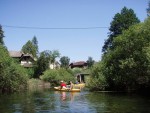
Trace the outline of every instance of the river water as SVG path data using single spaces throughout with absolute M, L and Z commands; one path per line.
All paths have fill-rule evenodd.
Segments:
M 47 89 L 43 90 L 28 91 L 23 93 L 17 93 L 9 95 L 0 95 L 0 113 L 150 113 L 150 97 L 140 96 L 134 94 L 110 93 L 90 92 L 86 91 L 82 91 L 78 93 L 64 92 L 55 91 Z

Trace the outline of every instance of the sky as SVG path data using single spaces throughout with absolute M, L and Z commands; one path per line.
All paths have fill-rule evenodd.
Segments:
M 146 9 L 148 6 L 148 0 L 0 0 L 0 23 L 4 32 L 5 37 L 4 38 L 4 42 L 8 50 L 20 51 L 22 47 L 27 41 L 31 40 L 35 35 L 38 41 L 39 52 L 46 50 L 58 50 L 62 56 L 66 56 L 70 58 L 70 62 L 83 61 L 87 61 L 88 57 L 92 57 L 96 61 L 100 61 L 102 53 L 102 49 L 104 42 L 108 37 L 109 28 L 115 14 L 120 12 L 125 5 L 128 8 L 132 8 L 142 23 L 147 17 Z M 7 26 L 12 26 L 33 27 L 37 29 L 22 28 L 9 27 Z M 98 27 L 100 28 L 88 29 L 73 29 L 76 28 L 90 28 L 93 27 Z M 39 28 L 51 28 L 49 29 L 38 29 Z M 58 28 L 60 29 L 53 29 Z

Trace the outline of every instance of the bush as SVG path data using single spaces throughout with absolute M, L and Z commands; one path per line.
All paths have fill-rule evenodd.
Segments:
M 28 68 L 27 67 L 26 72 L 28 75 L 28 76 L 30 79 L 34 77 L 34 68 Z
M 102 62 L 98 62 L 100 63 L 94 65 L 91 69 L 91 74 L 89 75 L 91 75 L 86 84 L 89 89 L 92 90 L 105 90 L 107 87 L 107 85 L 105 77 L 102 72 L 103 68 L 103 66 Z
M 45 81 L 47 81 L 51 83 L 51 85 L 58 85 L 61 80 L 62 80 L 66 81 L 64 82 L 75 81 L 75 77 L 74 77 L 72 73 L 71 75 L 71 72 L 65 69 L 59 69 L 57 70 L 53 69 L 49 69 L 51 70 L 46 70 L 42 76 L 40 76 L 41 79 Z
M 23 88 L 26 88 L 27 86 L 27 79 L 28 79 L 25 69 L 18 64 L 11 58 L 10 57 L 8 52 L 6 48 L 1 45 L 0 46 L 0 54 L 1 52 L 0 61 L 0 71 L 1 69 L 0 74 L 0 92 L 2 93 L 9 92 L 18 91 Z
M 73 68 L 72 71 L 74 75 L 75 75 L 82 72 L 82 69 L 80 68 Z
M 99 76 L 97 79 L 96 77 L 94 78 L 90 77 L 88 80 L 86 84 L 89 89 L 91 90 L 98 91 L 102 91 L 106 89 L 107 87 L 106 82 L 104 76 Z

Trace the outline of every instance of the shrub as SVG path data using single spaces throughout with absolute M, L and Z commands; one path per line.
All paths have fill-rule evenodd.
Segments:
M 10 57 L 6 48 L 1 45 L 0 46 L 0 54 L 1 52 L 0 61 L 0 71 L 1 69 L 0 74 L 0 92 L 2 93 L 9 92 L 18 91 L 23 88 L 26 88 L 27 86 L 27 77 L 28 79 L 25 69 L 18 64 L 11 58 Z
M 41 79 L 45 81 L 47 81 L 51 83 L 51 85 L 58 85 L 61 80 L 62 80 L 66 81 L 64 82 L 75 81 L 75 76 L 74 78 L 73 74 L 69 73 L 71 72 L 65 69 L 59 69 L 57 70 L 53 69 L 49 69 L 51 70 L 46 70 L 42 76 L 40 76 Z
M 91 74 L 89 75 L 91 75 L 86 84 L 89 89 L 92 90 L 106 90 L 104 89 L 108 86 L 107 85 L 105 77 L 102 72 L 103 68 L 102 62 L 97 63 L 99 64 L 94 65 L 91 69 Z
M 26 74 L 27 73 L 29 78 L 33 78 L 34 76 L 34 68 L 27 68 L 26 70 Z

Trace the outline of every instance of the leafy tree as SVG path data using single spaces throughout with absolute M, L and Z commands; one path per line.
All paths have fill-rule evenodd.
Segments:
M 91 58 L 93 57 L 88 57 L 87 63 L 89 68 L 92 67 L 95 61 Z
M 137 19 L 136 15 L 132 9 L 127 9 L 125 6 L 121 11 L 121 13 L 117 13 L 114 17 L 112 22 L 111 23 L 109 30 L 110 31 L 109 34 L 109 38 L 106 40 L 102 49 L 102 50 L 105 54 L 108 50 L 108 49 L 112 49 L 114 45 L 113 42 L 114 38 L 121 34 L 122 34 L 123 31 L 126 30 L 132 25 L 136 24 L 140 22 L 138 18 Z
M 28 53 L 33 55 L 33 57 L 36 57 L 36 49 L 32 42 L 29 40 L 24 46 L 23 44 L 22 50 L 26 55 Z
M 37 58 L 37 54 L 39 53 L 38 50 L 38 42 L 36 36 L 34 36 L 31 42 L 30 39 L 24 46 L 23 44 L 22 50 L 24 53 L 28 53 L 33 55 L 34 58 Z
M 50 52 L 50 63 L 54 64 L 53 65 L 53 67 L 56 60 L 56 58 L 60 57 L 60 54 L 58 50 L 54 50 Z
M 4 35 L 4 31 L 2 30 L 2 26 L 0 24 L 0 44 L 4 45 L 4 40 L 3 42 Z
M 66 68 L 70 67 L 69 66 L 70 58 L 66 57 L 68 56 L 64 56 L 60 58 L 61 66 L 61 67 Z
M 128 30 L 124 31 L 122 35 L 120 35 L 114 39 L 114 43 L 115 47 L 113 50 L 109 50 L 103 57 L 102 60 L 104 63 L 104 67 L 103 74 L 105 75 L 107 82 L 109 85 L 110 89 L 117 90 L 143 90 L 148 88 L 150 89 L 150 43 L 150 31 L 150 18 L 143 23 L 137 25 L 131 26 Z
M 107 84 L 106 79 L 103 73 L 103 71 L 104 69 L 105 71 L 103 62 L 99 62 L 94 65 L 93 66 L 91 69 L 90 76 L 90 77 L 87 82 L 87 84 L 86 82 L 87 86 L 91 89 L 89 90 L 95 90 L 93 91 L 98 90 L 105 90 L 107 88 Z
M 10 57 L 8 52 L 6 48 L 1 45 L 0 46 L 0 54 L 1 52 L 0 57 L 0 93 L 5 93 L 21 90 L 22 88 L 26 88 L 27 86 L 27 78 L 28 80 L 27 74 L 25 70 L 22 66 L 18 64 Z
M 41 51 L 40 56 L 37 61 L 37 66 L 35 70 L 35 74 L 34 77 L 37 78 L 41 75 L 43 74 L 43 72 L 49 68 L 50 52 L 51 54 L 51 52 L 47 50 L 42 52 Z
M 36 50 L 35 49 L 36 53 L 36 57 L 39 52 L 38 47 L 38 42 L 36 36 L 34 36 L 32 40 L 32 43 Z

